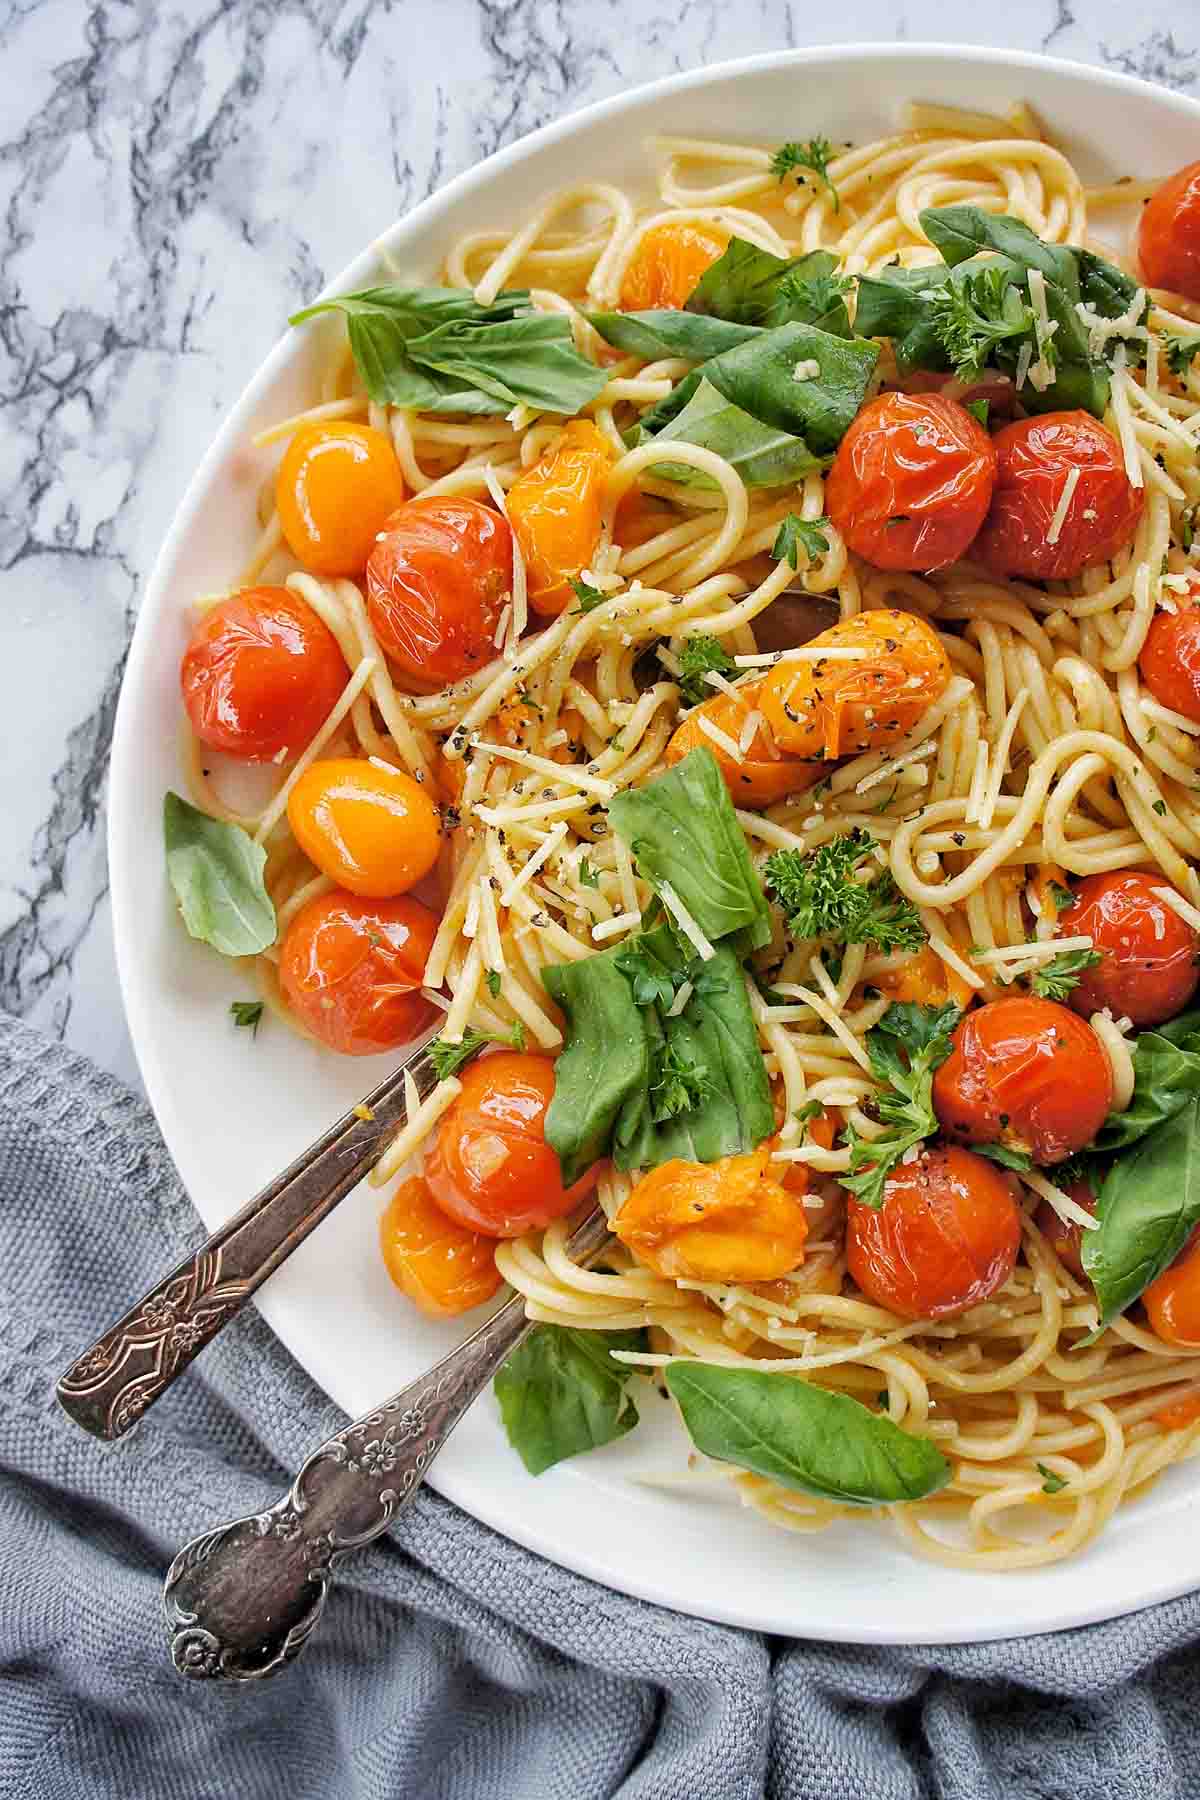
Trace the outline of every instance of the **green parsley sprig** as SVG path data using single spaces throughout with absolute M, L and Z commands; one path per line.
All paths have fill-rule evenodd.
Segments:
M 976 380 L 999 344 L 1033 333 L 1033 315 L 1004 270 L 984 268 L 973 274 L 950 280 L 930 294 L 930 311 L 932 328 L 950 360 L 956 376 L 967 381 Z
M 679 669 L 678 681 L 683 698 L 690 705 L 698 705 L 714 691 L 704 679 L 709 672 L 727 676 L 737 670 L 734 660 L 716 637 L 701 634 L 685 638 L 677 654 Z
M 803 548 L 808 564 L 812 564 L 829 551 L 831 545 L 824 529 L 830 525 L 829 517 L 823 516 L 811 521 L 805 521 L 789 511 L 781 524 L 770 553 L 775 561 L 786 560 L 795 571 L 799 566 L 799 550 Z
M 770 168 L 781 183 L 791 173 L 799 169 L 806 169 L 814 173 L 829 191 L 835 213 L 840 212 L 840 196 L 829 174 L 829 164 L 834 156 L 833 146 L 826 137 L 816 137 L 806 142 L 788 141 L 772 155 Z
M 865 1139 L 848 1125 L 843 1139 L 850 1150 L 850 1171 L 841 1182 L 857 1199 L 877 1210 L 882 1205 L 887 1177 L 909 1151 L 939 1130 L 932 1102 L 933 1075 L 952 1050 L 952 1034 L 960 1015 L 954 1004 L 931 1008 L 912 1003 L 894 1002 L 865 1039 L 873 1073 L 882 1085 L 874 1101 L 885 1130 L 875 1139 Z
M 1200 336 L 1187 338 L 1166 336 L 1163 340 L 1165 356 L 1169 369 L 1181 380 L 1186 380 L 1193 360 L 1200 351 Z
M 808 853 L 795 850 L 774 851 L 767 859 L 764 870 L 766 885 L 781 906 L 793 936 L 801 939 L 828 938 L 844 943 L 872 943 L 881 951 L 921 949 L 927 935 L 915 907 L 899 892 L 889 872 L 885 871 L 868 883 L 856 879 L 857 873 L 878 846 L 870 833 L 857 828 Z
M 230 1004 L 230 1013 L 235 1027 L 248 1029 L 255 1037 L 264 1012 L 264 1002 L 260 1000 L 255 1001 L 235 1000 Z
M 704 1065 L 695 1059 L 687 1049 L 674 1040 L 665 1039 L 650 1074 L 649 1097 L 651 1118 L 655 1124 L 693 1110 L 701 1104 L 712 1085 Z
M 1066 1000 L 1077 985 L 1084 971 L 1101 963 L 1103 957 L 1094 950 L 1082 949 L 1060 953 L 1046 963 L 1032 975 L 1030 983 L 1031 991 L 1039 997 L 1059 1001 Z
M 517 1020 L 507 1038 L 469 1028 L 460 1043 L 450 1043 L 438 1036 L 425 1047 L 439 1080 L 444 1080 L 455 1075 L 476 1057 L 490 1043 L 502 1044 L 521 1052 L 527 1047 L 523 1023 Z

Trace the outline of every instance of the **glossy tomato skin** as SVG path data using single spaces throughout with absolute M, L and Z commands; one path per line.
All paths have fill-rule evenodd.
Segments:
M 752 681 L 737 688 L 736 697 L 717 691 L 697 708 L 677 727 L 664 752 L 664 762 L 670 767 L 700 746 L 713 753 L 735 805 L 750 808 L 770 806 L 793 792 L 802 792 L 820 779 L 821 767 L 781 753 L 769 729 L 760 721 L 741 763 L 736 761 L 700 727 L 702 718 L 738 743 L 747 718 L 759 708 L 762 683 Z
M 595 1183 L 598 1169 L 591 1170 L 569 1189 L 564 1189 L 557 1155 L 544 1139 L 545 1116 L 555 1091 L 554 1063 L 549 1058 L 533 1054 L 501 1051 L 472 1062 L 459 1076 L 463 1088 L 443 1117 L 423 1172 L 436 1203 L 448 1217 L 490 1238 L 512 1238 L 545 1225 L 574 1209 Z
M 1089 414 L 1081 410 L 1040 415 L 1014 422 L 996 435 L 997 477 L 991 506 L 971 555 L 994 575 L 1040 580 L 1068 579 L 1087 567 L 1110 559 L 1133 538 L 1144 507 L 1144 489 L 1133 488 L 1126 473 L 1122 451 L 1115 438 Z M 1080 471 L 1056 543 L 1047 540 L 1072 468 Z
M 722 227 L 697 221 L 667 222 L 649 229 L 641 239 L 622 277 L 619 302 L 621 310 L 682 309 L 706 269 L 722 255 L 730 239 Z
M 313 609 L 284 586 L 247 588 L 211 606 L 197 622 L 181 663 L 181 684 L 184 702 L 194 734 L 205 746 L 248 761 L 288 760 L 299 754 L 316 734 L 341 695 L 349 674 L 336 639 Z
M 276 482 L 276 502 L 283 533 L 291 551 L 306 569 L 328 577 L 356 577 L 362 575 L 377 534 L 391 512 L 405 500 L 406 488 L 391 438 L 372 427 L 348 421 L 305 425 L 294 434 L 281 461 Z
M 927 571 L 943 567 L 963 557 L 987 514 L 995 480 L 996 454 L 986 431 L 964 407 L 937 394 L 912 395 L 895 391 L 881 394 L 862 408 L 843 438 L 826 481 L 825 502 L 832 521 L 853 551 L 878 568 L 899 571 Z
M 885 748 L 898 742 L 943 694 L 950 679 L 950 661 L 934 629 L 922 617 L 892 609 L 873 609 L 845 619 L 811 640 L 809 649 L 853 649 L 866 653 L 858 660 L 779 661 L 760 684 L 760 707 L 779 752 L 815 762 Z
M 1155 701 L 1196 723 L 1200 723 L 1200 588 L 1193 588 L 1187 596 L 1180 596 L 1178 610 L 1173 613 L 1158 611 L 1152 620 L 1139 657 L 1139 673 Z
M 1143 278 L 1150 287 L 1168 289 L 1194 301 L 1200 301 L 1200 160 L 1181 168 L 1161 185 L 1142 210 L 1138 235 L 1138 254 Z
M 347 1055 L 375 1054 L 410 1043 L 431 1021 L 436 1009 L 420 993 L 425 967 L 439 922 L 429 908 L 408 897 L 371 901 L 341 889 L 310 900 L 290 922 L 280 949 L 279 980 L 284 1001 L 311 1033 L 328 1047 Z
M 404 772 L 383 767 L 365 757 L 319 758 L 304 771 L 290 793 L 287 807 L 288 821 L 301 848 L 324 874 L 355 893 L 369 897 L 388 897 L 406 892 L 431 870 L 442 846 L 440 813 L 423 787 Z
M 959 1313 L 986 1300 L 1007 1280 L 1014 1267 L 1021 1236 L 1020 1214 L 1009 1179 L 993 1164 L 955 1145 L 925 1150 L 913 1162 L 899 1165 L 887 1180 L 883 1204 L 877 1211 L 851 1197 L 847 1211 L 847 1264 L 854 1282 L 868 1298 L 904 1318 L 940 1319 Z
M 1035 1223 L 1061 1263 L 1081 1282 L 1088 1281 L 1081 1257 L 1082 1225 L 1064 1221 L 1047 1200 L 1042 1200 L 1035 1213 Z M 1091 1186 L 1084 1180 L 1066 1186 L 1067 1195 L 1094 1216 L 1096 1203 Z
M 423 1178 L 413 1177 L 400 1183 L 380 1219 L 380 1250 L 391 1279 L 424 1315 L 439 1318 L 459 1316 L 493 1297 L 503 1283 L 494 1259 L 494 1241 L 468 1229 L 449 1219 L 434 1201 Z
M 1151 1331 L 1165 1342 L 1187 1348 L 1200 1348 L 1200 1232 L 1193 1230 L 1183 1249 L 1172 1264 L 1144 1290 L 1142 1297 Z
M 471 499 L 447 496 L 413 499 L 389 516 L 366 564 L 367 609 L 372 628 L 394 674 L 405 687 L 435 689 L 464 678 L 496 657 L 495 633 L 505 605 L 511 598 L 513 574 L 513 539 L 507 520 L 497 511 Z
M 1090 935 L 1102 962 L 1084 971 L 1070 996 L 1071 1008 L 1085 1018 L 1107 1006 L 1116 1019 L 1126 1015 L 1139 1030 L 1163 1023 L 1185 1008 L 1200 984 L 1200 969 L 1195 965 L 1200 939 L 1180 915 L 1158 898 L 1154 890 L 1170 886 L 1164 878 L 1137 871 L 1117 871 L 1085 877 L 1075 884 L 1075 904 L 1059 915 L 1059 933 L 1065 936 Z
M 933 1106 L 946 1135 L 971 1144 L 1001 1143 L 1030 1153 L 1036 1163 L 1051 1166 L 1088 1144 L 1110 1110 L 1113 1093 L 1111 1065 L 1099 1037 L 1076 1013 L 1056 1002 L 1022 994 L 990 1002 L 965 1014 L 954 1032 L 952 1052 L 934 1075 Z
M 800 1195 L 787 1189 L 769 1173 L 770 1147 L 765 1143 L 749 1154 L 721 1158 L 709 1165 L 673 1158 L 645 1172 L 612 1222 L 612 1230 L 642 1263 L 671 1280 L 754 1282 L 775 1280 L 801 1265 L 808 1232 L 808 1216 Z
M 587 566 L 599 543 L 606 482 L 612 458 L 611 446 L 596 426 L 587 420 L 572 420 L 532 467 L 524 471 L 506 495 L 508 516 L 525 558 L 529 606 L 543 616 L 555 616 L 576 602 L 571 583 Z

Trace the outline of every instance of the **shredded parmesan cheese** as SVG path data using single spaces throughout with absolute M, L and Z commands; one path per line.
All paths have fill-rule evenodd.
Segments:
M 1028 370 L 1028 378 L 1037 392 L 1044 392 L 1054 380 L 1054 368 L 1051 351 L 1052 338 L 1058 327 L 1058 322 L 1050 320 L 1047 303 L 1045 275 L 1039 270 L 1030 268 L 1028 275 L 1028 287 L 1033 311 L 1035 335 L 1038 351 L 1037 362 L 1032 362 Z
M 680 1015 L 684 1010 L 694 991 L 694 984 L 689 981 L 685 981 L 675 995 L 671 1005 L 667 1010 L 666 1017 L 674 1017 Z
M 748 712 L 739 734 L 738 745 L 743 757 L 748 754 L 758 731 L 763 722 L 763 715 L 757 710 Z
M 927 925 L 929 946 L 944 964 L 958 974 L 961 979 L 974 989 L 982 989 L 986 982 L 965 961 L 954 948 L 947 937 L 935 930 L 930 930 Z
M 379 665 L 377 659 L 367 656 L 359 662 L 335 706 L 322 726 L 297 760 L 287 778 L 261 815 L 254 836 L 255 843 L 262 843 L 285 810 L 289 796 L 299 778 L 310 765 L 337 730 Z M 393 773 L 393 765 L 384 765 Z
M 1100 1221 L 1047 1178 L 1039 1173 L 1030 1170 L 1020 1172 L 1020 1180 L 1030 1189 L 1048 1202 L 1064 1223 L 1075 1224 L 1086 1230 L 1096 1229 Z
M 512 594 L 509 639 L 504 655 L 510 659 L 515 655 L 518 643 L 528 624 L 527 579 L 524 559 L 516 530 L 512 528 Z M 489 463 L 484 470 L 484 480 L 499 511 L 508 522 L 507 506 L 504 491 L 494 469 Z
M 1127 360 L 1124 346 L 1119 344 L 1114 352 L 1111 391 L 1111 403 L 1121 445 L 1127 476 L 1132 487 L 1140 489 L 1144 486 L 1143 472 L 1128 390 L 1132 385 L 1126 366 Z
M 591 932 L 592 939 L 599 942 L 640 925 L 641 912 L 633 911 L 618 914 L 593 926 Z
M 449 1077 L 439 1082 L 427 1099 L 413 1110 L 410 1097 L 407 1120 L 369 1176 L 371 1186 L 379 1186 L 389 1181 L 405 1162 L 419 1150 L 440 1119 L 461 1091 L 461 1083 L 457 1078 Z
M 860 795 L 868 791 L 873 787 L 893 777 L 897 772 L 918 762 L 937 752 L 938 745 L 935 740 L 931 739 L 897 757 L 890 762 L 884 764 L 855 784 L 854 792 Z
M 1057 544 L 1076 488 L 1079 482 L 1081 471 L 1077 464 L 1070 468 L 1044 541 L 1050 545 Z
M 475 753 L 499 757 L 511 761 L 545 776 L 563 785 L 573 786 L 604 799 L 610 799 L 617 791 L 617 784 L 591 774 L 573 764 L 563 765 L 523 750 L 478 739 L 473 745 Z
M 1077 950 L 1092 950 L 1094 941 L 1090 935 L 1078 935 L 973 952 L 974 963 L 981 965 L 1001 965 L 1011 962 L 1028 962 L 1032 965 L 1065 952 Z
M 732 760 L 739 765 L 745 760 L 739 742 L 700 713 L 696 720 L 700 730 Z
M 710 960 L 715 953 L 714 947 L 704 934 L 669 882 L 662 882 L 659 889 L 660 898 L 703 962 Z
M 519 871 L 505 887 L 500 896 L 500 903 L 505 906 L 510 905 L 517 894 L 543 866 L 569 833 L 566 823 L 560 822 L 553 827 L 541 844 L 530 856 Z

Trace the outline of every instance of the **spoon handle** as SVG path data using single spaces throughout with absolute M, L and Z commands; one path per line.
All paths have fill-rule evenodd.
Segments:
M 64 1372 L 56 1387 L 59 1402 L 74 1421 L 101 1439 L 120 1438 L 172 1383 L 270 1275 L 378 1161 L 394 1131 L 407 1120 L 404 1075 L 410 1072 L 423 1101 L 439 1080 L 425 1049 L 428 1037 L 355 1109 L 344 1115 L 288 1167 L 146 1293 Z
M 174 1667 L 189 1677 L 246 1681 L 272 1674 L 300 1652 L 318 1624 L 336 1568 L 346 1554 L 377 1539 L 411 1499 L 462 1415 L 529 1331 L 523 1295 L 514 1295 L 470 1336 L 419 1379 L 321 1444 L 308 1458 L 285 1495 L 267 1510 L 227 1523 L 193 1540 L 174 1558 L 164 1584 L 164 1606 Z M 592 1258 L 609 1235 L 606 1218 L 597 1206 L 568 1241 L 568 1252 L 580 1261 Z

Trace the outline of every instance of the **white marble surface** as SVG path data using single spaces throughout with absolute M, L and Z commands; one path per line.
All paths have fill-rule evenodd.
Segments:
M 129 632 L 153 558 L 190 473 L 223 413 L 274 340 L 288 311 L 392 219 L 458 171 L 551 118 L 664 73 L 809 41 L 952 40 L 1052 51 L 1200 92 L 1200 16 L 1192 0 L 1015 0 L 992 10 L 954 0 L 844 0 L 834 9 L 785 0 L 445 0 L 218 0 L 180 5 L 169 0 L 7 0 L 0 8 L 0 712 L 0 1003 L 137 1080 L 115 978 L 103 851 L 106 751 Z

